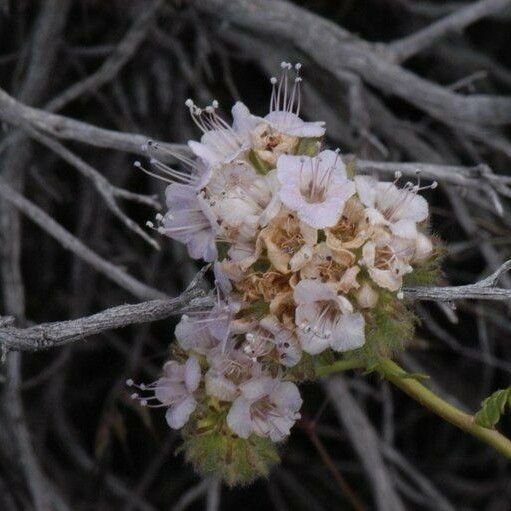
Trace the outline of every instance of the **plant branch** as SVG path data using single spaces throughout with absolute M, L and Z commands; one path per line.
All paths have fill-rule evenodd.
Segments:
M 149 137 L 140 134 L 128 133 L 105 129 L 60 115 L 49 113 L 37 108 L 30 107 L 18 101 L 0 88 L 0 119 L 10 124 L 21 127 L 23 123 L 27 123 L 33 127 L 58 138 L 72 140 L 94 146 L 145 155 L 142 147 L 147 141 Z M 162 147 L 166 147 L 174 151 L 186 151 L 186 146 L 178 144 L 168 144 L 164 142 L 159 142 Z
M 511 260 L 508 260 L 499 267 L 494 273 L 482 280 L 470 285 L 443 287 L 426 287 L 404 288 L 403 291 L 405 297 L 414 300 L 451 301 L 466 299 L 473 299 L 503 301 L 511 300 L 511 289 L 498 288 L 493 287 L 501 276 L 511 268 Z
M 161 206 L 156 197 L 137 194 L 119 188 L 111 184 L 106 178 L 90 165 L 76 155 L 57 141 L 40 133 L 28 125 L 25 129 L 30 136 L 56 153 L 63 159 L 78 170 L 84 176 L 91 181 L 98 192 L 101 196 L 112 213 L 130 230 L 139 236 L 155 249 L 160 249 L 158 242 L 150 236 L 134 221 L 125 214 L 119 206 L 116 199 L 120 197 L 136 201 L 160 210 Z
M 115 265 L 98 255 L 77 238 L 65 229 L 50 216 L 40 208 L 17 192 L 0 178 L 0 197 L 7 202 L 14 206 L 22 213 L 60 243 L 63 247 L 72 252 L 90 266 L 108 278 L 140 299 L 159 298 L 166 297 L 165 293 L 159 291 L 139 281 Z
M 109 330 L 164 319 L 174 314 L 200 309 L 214 304 L 213 300 L 206 294 L 203 288 L 204 275 L 210 266 L 205 266 L 195 277 L 185 291 L 176 298 L 157 299 L 135 304 L 128 304 L 110 308 L 92 315 L 73 320 L 41 324 L 32 327 L 21 329 L 12 326 L 12 318 L 0 318 L 0 346 L 8 350 L 35 351 L 66 345 Z
M 437 395 L 413 378 L 407 377 L 407 373 L 393 361 L 386 359 L 379 363 L 376 369 L 382 376 L 431 411 L 462 430 L 472 435 L 493 448 L 511 460 L 511 441 L 496 430 L 485 428 L 477 425 L 474 421 L 474 417 L 462 411 L 445 401 Z
M 289 41 L 311 58 L 321 67 L 327 70 L 341 82 L 345 80 L 346 71 L 353 72 L 370 85 L 385 94 L 397 96 L 437 119 L 455 128 L 467 126 L 474 128 L 505 125 L 511 121 L 511 98 L 478 94 L 464 96 L 423 78 L 389 61 L 386 45 L 372 44 L 359 38 L 337 24 L 305 9 L 284 0 L 194 0 L 193 4 L 198 9 L 220 20 L 223 28 L 228 22 L 271 38 L 278 44 L 284 39 Z
M 423 29 L 403 38 L 390 43 L 387 47 L 391 53 L 393 62 L 399 63 L 404 61 L 432 45 L 440 39 L 453 32 L 460 32 L 469 25 L 479 20 L 503 9 L 511 4 L 511 0 L 480 0 L 457 10 Z

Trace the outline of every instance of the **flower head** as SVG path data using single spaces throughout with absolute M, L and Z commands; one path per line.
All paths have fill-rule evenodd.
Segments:
M 393 291 L 398 291 L 402 286 L 403 276 L 414 270 L 409 263 L 410 257 L 414 250 L 408 245 L 403 246 L 398 239 L 390 239 L 387 241 L 382 240 L 374 241 L 369 241 L 363 246 L 361 263 L 365 265 L 372 280 L 380 287 Z
M 299 410 L 302 404 L 302 400 L 296 385 L 290 382 L 286 382 L 266 376 L 262 376 L 251 380 L 240 386 L 241 395 L 233 402 L 227 417 L 227 424 L 232 431 L 242 438 L 247 438 L 253 433 L 262 437 L 269 437 L 272 441 L 279 442 L 289 435 L 291 428 L 300 417 Z
M 276 77 L 271 77 L 272 91 L 269 113 L 264 118 L 271 128 L 279 133 L 295 137 L 321 137 L 325 134 L 324 122 L 305 122 L 299 117 L 301 106 L 301 83 L 302 79 L 299 75 L 301 67 L 300 63 L 295 64 L 294 68 L 296 75 L 291 86 L 291 79 L 290 74 L 293 68 L 292 64 L 287 62 L 281 62 L 282 73 L 279 81 Z
M 429 186 L 421 187 L 419 182 L 416 186 L 409 182 L 402 188 L 398 188 L 396 184 L 401 175 L 398 171 L 395 182 L 379 182 L 370 176 L 355 176 L 355 180 L 357 193 L 361 201 L 366 207 L 366 218 L 370 224 L 388 226 L 394 235 L 405 238 L 415 238 L 417 234 L 416 224 L 425 220 L 429 214 L 427 201 L 417 193 L 424 189 L 436 187 L 436 182 Z
M 232 107 L 233 126 L 229 126 L 217 112 L 219 106 L 217 101 L 213 101 L 211 105 L 202 109 L 196 106 L 192 100 L 188 99 L 186 103 L 190 110 L 191 116 L 195 123 L 203 133 L 200 142 L 189 141 L 188 145 L 195 155 L 199 157 L 212 166 L 231 162 L 250 146 L 250 134 L 257 122 L 257 118 L 251 115 L 247 107 L 239 101 Z
M 346 202 L 355 192 L 354 183 L 346 179 L 346 170 L 338 151 L 324 150 L 315 157 L 285 155 L 280 157 L 277 164 L 277 172 L 281 187 L 279 194 L 282 203 L 297 214 L 299 219 L 310 226 L 319 229 L 334 226 L 341 216 Z
M 215 260 L 217 256 L 216 239 L 218 230 L 216 216 L 202 194 L 198 194 L 192 186 L 172 182 L 166 189 L 166 200 L 168 211 L 160 220 L 161 224 L 157 231 L 185 244 L 191 257 L 195 259 L 203 259 L 208 262 Z
M 184 426 L 195 409 L 197 404 L 194 394 L 198 389 L 201 378 L 201 371 L 199 363 L 195 356 L 190 356 L 185 364 L 181 364 L 174 360 L 167 361 L 164 367 L 164 376 L 153 383 L 147 385 L 143 384 L 137 385 L 131 380 L 127 381 L 128 386 L 132 386 L 136 387 L 142 391 L 149 393 L 149 397 L 142 397 L 137 393 L 132 394 L 132 399 L 138 399 L 142 406 L 157 407 L 168 407 L 165 417 L 169 426 L 173 429 L 179 429 Z
M 329 347 L 337 351 L 348 351 L 361 347 L 365 341 L 365 321 L 362 314 L 353 312 L 353 306 L 345 297 L 337 293 L 334 286 L 314 280 L 307 279 L 299 282 L 295 287 L 293 296 L 297 305 L 295 322 L 298 328 L 298 336 L 301 342 L 303 350 L 311 354 L 317 354 Z
M 210 367 L 205 377 L 206 390 L 207 394 L 215 397 L 223 401 L 233 401 L 240 393 L 240 386 L 245 382 L 255 377 L 260 376 L 262 369 L 260 364 L 242 350 L 231 347 L 225 351 L 219 348 L 211 351 L 208 355 L 208 362 Z

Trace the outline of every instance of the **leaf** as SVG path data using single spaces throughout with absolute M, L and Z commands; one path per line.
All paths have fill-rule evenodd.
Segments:
M 502 415 L 505 411 L 506 407 L 511 407 L 511 386 L 506 389 L 498 390 L 485 399 L 481 404 L 481 409 L 475 414 L 475 423 L 486 428 L 494 428 L 499 421 Z

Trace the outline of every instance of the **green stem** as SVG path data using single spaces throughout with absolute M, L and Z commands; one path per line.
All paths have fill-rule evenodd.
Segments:
M 465 413 L 442 399 L 420 383 L 416 379 L 408 377 L 406 372 L 398 365 L 389 359 L 385 359 L 379 363 L 376 369 L 382 376 L 431 411 L 457 427 L 470 434 L 487 444 L 511 460 L 511 441 L 494 429 L 485 428 L 476 424 L 473 416 Z
M 315 373 L 317 377 L 321 377 L 326 376 L 331 374 L 348 370 L 353 369 L 361 368 L 365 368 L 365 364 L 362 362 L 357 360 L 347 359 L 348 360 L 340 359 L 329 365 L 317 367 L 315 369 Z

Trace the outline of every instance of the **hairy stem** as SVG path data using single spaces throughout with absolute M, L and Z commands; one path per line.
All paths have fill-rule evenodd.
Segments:
M 385 359 L 379 363 L 377 370 L 382 376 L 431 411 L 462 430 L 472 435 L 493 448 L 511 460 L 511 441 L 499 432 L 495 430 L 482 427 L 476 424 L 472 415 L 467 414 L 445 401 L 437 395 L 413 378 L 406 377 L 407 373 L 398 365 L 389 359 Z
M 315 373 L 317 377 L 323 377 L 332 374 L 352 369 L 363 368 L 365 367 L 365 364 L 359 360 L 342 359 L 336 361 L 329 365 L 321 366 L 315 368 Z

